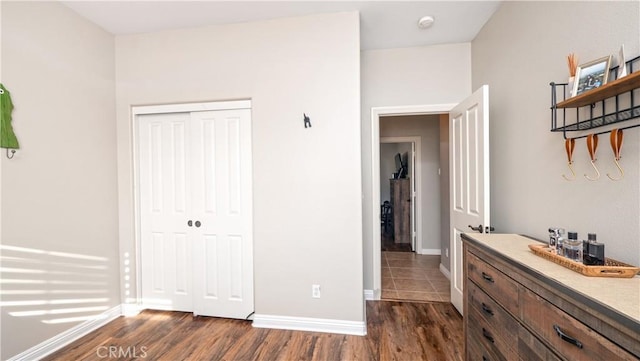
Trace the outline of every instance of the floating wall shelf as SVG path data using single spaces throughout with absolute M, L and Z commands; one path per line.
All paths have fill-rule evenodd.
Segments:
M 640 120 L 640 95 L 637 91 L 640 87 L 640 71 L 634 71 L 634 67 L 640 66 L 640 56 L 627 62 L 628 75 L 620 79 L 613 80 L 602 86 L 565 100 L 564 95 L 567 91 L 567 83 L 551 83 L 551 107 L 551 132 L 563 132 L 564 138 L 572 138 L 577 139 L 586 137 L 586 135 L 567 137 L 567 132 L 584 131 L 636 119 Z M 614 79 L 617 77 L 618 67 L 613 67 L 610 72 L 610 78 Z M 629 124 L 618 129 L 625 129 L 639 127 L 640 123 L 636 124 Z M 568 109 L 575 109 L 575 117 L 568 113 Z M 595 134 L 605 134 L 611 130 L 607 130 Z M 563 101 L 558 101 L 559 90 Z M 568 117 L 573 118 L 568 121 Z

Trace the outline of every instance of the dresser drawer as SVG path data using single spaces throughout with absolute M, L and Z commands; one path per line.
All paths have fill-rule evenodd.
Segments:
M 482 317 L 487 324 L 497 333 L 497 336 L 504 340 L 507 345 L 516 345 L 518 341 L 518 322 L 507 312 L 476 285 L 472 282 L 467 283 L 468 291 L 468 312 L 475 312 Z
M 502 305 L 503 307 L 514 315 L 519 315 L 518 290 L 518 284 L 510 278 L 498 270 L 482 260 L 472 253 L 468 252 L 466 265 L 467 277 L 475 283 L 492 298 Z
M 561 361 L 561 359 L 557 356 L 531 333 L 520 325 L 519 330 L 518 351 L 521 361 Z
M 477 353 L 482 355 L 483 359 L 494 361 L 506 361 L 517 360 L 518 354 L 514 347 L 517 347 L 517 342 L 509 344 L 503 337 L 504 333 L 491 325 L 475 310 L 471 310 L 467 316 L 468 318 L 467 338 L 472 345 L 470 350 L 477 349 Z
M 479 342 L 468 342 L 466 345 L 466 356 L 465 360 L 470 361 L 494 361 L 498 359 L 491 355 L 487 350 L 483 348 Z
M 522 321 L 541 337 L 546 340 L 559 355 L 569 360 L 593 361 L 610 360 L 638 360 L 630 354 L 563 311 L 527 289 L 523 289 L 521 293 L 522 305 Z

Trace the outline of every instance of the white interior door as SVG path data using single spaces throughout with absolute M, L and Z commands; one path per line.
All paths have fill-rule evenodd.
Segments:
M 488 86 L 484 85 L 470 96 L 450 111 L 450 216 L 451 224 L 450 231 L 451 267 L 451 302 L 462 315 L 463 311 L 463 259 L 461 233 L 472 231 L 469 226 L 479 227 L 481 233 L 484 226 L 490 226 L 489 197 L 489 127 Z
M 196 112 L 191 114 L 194 152 L 193 156 L 196 172 L 193 184 L 194 193 L 203 195 L 194 199 L 194 219 L 201 223 L 194 240 L 194 314 L 202 315 L 245 319 L 253 310 L 253 275 L 251 159 L 251 132 L 250 109 L 241 110 Z
M 142 301 L 146 306 L 156 309 L 183 311 L 192 311 L 193 307 L 192 280 L 191 276 L 193 232 L 187 227 L 187 221 L 191 207 L 186 175 L 189 143 L 187 139 L 190 117 L 188 113 L 143 115 L 138 117 L 139 161 L 139 189 L 141 244 Z
M 208 111 L 142 115 L 138 116 L 139 213 L 140 227 L 142 304 L 149 308 L 192 312 L 202 315 L 245 319 L 253 310 L 253 284 L 251 134 L 250 109 Z

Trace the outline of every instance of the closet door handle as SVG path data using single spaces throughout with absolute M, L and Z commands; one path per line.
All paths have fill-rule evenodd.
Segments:
M 188 220 L 187 224 L 190 228 L 191 227 L 193 226 L 193 221 L 192 220 Z
M 196 221 L 195 224 L 195 225 L 198 229 L 201 225 L 201 222 L 200 221 Z

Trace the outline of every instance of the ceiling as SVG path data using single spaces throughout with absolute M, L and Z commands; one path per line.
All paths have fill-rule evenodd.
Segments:
M 200 26 L 256 21 L 276 18 L 345 11 L 359 11 L 361 22 L 361 48 L 364 50 L 424 46 L 449 43 L 470 42 L 500 5 L 500 1 L 250 1 L 61 1 L 67 6 L 114 35 L 141 33 Z M 418 20 L 427 14 L 435 17 L 435 22 L 431 28 L 422 30 L 417 27 Z M 310 23 L 309 26 L 322 26 L 322 23 Z

